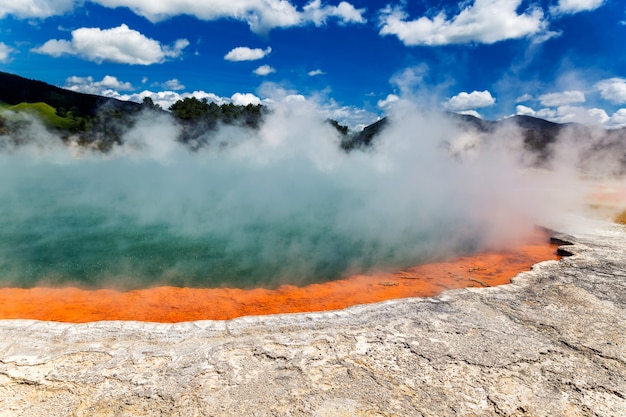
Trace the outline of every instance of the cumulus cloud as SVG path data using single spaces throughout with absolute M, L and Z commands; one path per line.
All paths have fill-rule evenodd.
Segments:
M 558 118 L 554 121 L 559 120 L 560 123 L 574 122 L 588 125 L 603 125 L 609 121 L 609 117 L 604 109 L 594 108 L 587 108 L 580 106 L 561 106 L 557 108 Z
M 121 82 L 116 76 L 107 75 L 100 81 L 94 81 L 92 76 L 85 77 L 73 76 L 67 78 L 65 82 L 64 88 L 69 90 L 91 94 L 102 94 L 105 90 L 109 89 L 121 91 L 127 91 L 134 90 L 134 87 L 128 82 Z
M 162 86 L 163 88 L 176 91 L 183 90 L 186 88 L 183 84 L 182 85 L 178 79 L 172 79 L 163 83 Z
M 626 127 L 626 108 L 622 108 L 618 110 L 609 118 L 610 119 L 606 122 L 606 126 L 610 128 L 617 128 Z
M 328 119 L 336 120 L 341 124 L 347 126 L 351 129 L 360 130 L 366 126 L 371 124 L 380 119 L 379 115 L 355 106 L 342 105 L 331 99 L 330 101 L 317 103 L 317 106 L 322 114 Z
M 209 102 L 213 102 L 219 105 L 231 103 L 238 105 L 259 104 L 263 102 L 259 97 L 251 93 L 246 93 L 236 92 L 230 97 L 223 97 L 213 93 L 200 90 L 181 93 L 173 90 L 157 91 L 144 90 L 140 92 L 123 94 L 113 88 L 103 89 L 98 93 L 103 96 L 125 101 L 131 101 L 139 103 L 143 102 L 144 98 L 148 97 L 152 99 L 154 103 L 165 109 L 169 109 L 175 102 L 187 98 L 194 97 L 200 100 L 205 99 Z
M 407 46 L 421 45 L 434 46 L 440 45 L 472 43 L 472 42 L 490 44 L 508 39 L 513 39 L 531 36 L 540 36 L 546 33 L 547 24 L 541 9 L 533 6 L 519 15 L 517 11 L 521 4 L 521 0 L 475 0 L 475 3 L 461 3 L 464 7 L 458 14 L 450 19 L 443 10 L 432 18 L 423 16 L 415 20 L 410 20 L 408 15 L 401 7 L 387 7 L 382 13 L 380 35 L 395 35 Z
M 483 118 L 482 115 L 475 110 L 465 110 L 463 111 L 459 111 L 458 114 L 467 115 L 468 115 L 481 119 Z
M 603 5 L 604 0 L 559 0 L 558 4 L 550 10 L 554 13 L 572 14 L 586 11 L 591 11 L 596 9 Z
M 602 126 L 606 128 L 612 128 L 626 126 L 626 109 L 621 109 L 616 112 L 610 117 L 604 109 L 594 108 L 588 108 L 580 106 L 563 105 L 556 107 L 544 108 L 537 110 L 519 104 L 516 108 L 516 115 L 526 115 L 540 118 L 557 123 L 578 123 L 588 125 Z
M 272 49 L 269 47 L 265 49 L 244 47 L 236 47 L 227 53 L 224 57 L 225 60 L 232 61 L 250 61 L 262 59 L 266 56 L 271 53 Z
M 586 99 L 584 93 L 580 91 L 574 90 L 552 93 L 545 94 L 538 97 L 541 104 L 548 107 L 563 106 L 572 104 L 577 103 L 584 103 Z
M 14 51 L 15 50 L 2 42 L 0 42 L 0 63 L 4 63 L 9 61 L 10 60 L 10 56 Z
M 8 15 L 12 15 L 21 18 L 46 18 L 52 16 L 62 15 L 73 10 L 77 2 L 74 0 L 0 0 L 0 18 Z
M 474 91 L 470 93 L 462 92 L 451 98 L 443 105 L 448 109 L 455 111 L 464 111 L 487 107 L 491 106 L 495 104 L 495 100 L 489 91 L 485 90 L 486 91 Z
M 321 25 L 331 18 L 335 19 L 341 24 L 364 23 L 364 9 L 357 9 L 349 3 L 343 1 L 336 6 L 324 5 L 318 0 L 313 0 L 300 10 L 286 0 L 217 0 L 195 1 L 181 0 L 159 1 L 137 0 L 93 0 L 93 2 L 109 8 L 127 7 L 137 14 L 146 18 L 152 22 L 156 22 L 180 15 L 191 15 L 201 20 L 209 21 L 227 18 L 246 22 L 254 33 L 264 34 L 275 28 L 282 28 L 310 24 Z
M 119 91 L 111 90 L 105 90 L 102 94 L 103 96 L 125 101 L 131 101 L 140 103 L 143 102 L 144 98 L 148 97 L 157 105 L 164 109 L 169 109 L 170 106 L 185 97 L 174 91 L 164 91 L 154 92 L 149 90 L 145 90 L 139 93 L 125 94 L 120 94 Z
M 316 70 L 309 71 L 307 74 L 312 77 L 320 75 L 324 75 L 326 73 L 320 69 L 314 69 Z
M 597 83 L 595 86 L 600 92 L 602 97 L 607 100 L 613 103 L 617 104 L 621 104 L 626 103 L 626 79 L 615 77 L 617 78 L 612 78 L 603 80 Z
M 516 108 L 516 115 L 535 116 L 536 114 L 535 110 L 527 106 L 521 105 L 517 105 Z
M 254 70 L 253 72 L 257 75 L 262 76 L 266 76 L 272 73 L 273 73 L 277 71 L 272 67 L 268 65 L 262 65 Z
M 322 5 L 321 0 L 314 0 L 304 6 L 303 13 L 303 19 L 306 21 L 310 21 L 319 26 L 325 24 L 328 18 L 333 17 L 338 18 L 339 22 L 343 24 L 350 23 L 365 23 L 366 21 L 363 15 L 364 9 L 357 9 L 349 3 L 343 1 L 336 6 Z
M 257 105 L 261 104 L 261 99 L 255 95 L 251 93 L 236 93 L 231 96 L 231 102 L 236 105 L 246 105 L 250 104 Z
M 170 46 L 166 46 L 153 39 L 148 38 L 139 32 L 123 24 L 118 27 L 109 29 L 91 28 L 82 28 L 72 31 L 72 40 L 59 40 L 53 39 L 48 41 L 41 46 L 32 50 L 35 52 L 56 57 L 64 55 L 76 55 L 88 60 L 100 63 L 105 61 L 117 63 L 136 65 L 149 65 L 166 61 L 180 56 L 189 43 L 187 39 L 180 39 Z
M 378 101 L 377 106 L 382 109 L 383 109 L 387 108 L 394 103 L 398 102 L 401 99 L 395 94 L 388 94 L 386 98 Z
M 323 4 L 320 0 L 313 0 L 300 9 L 287 0 L 210 0 L 194 2 L 187 0 L 152 1 L 144 0 L 85 0 L 109 8 L 126 8 L 154 23 L 181 15 L 190 15 L 205 21 L 224 19 L 232 19 L 246 22 L 251 30 L 258 34 L 265 34 L 275 28 L 311 25 L 322 26 L 332 19 L 342 25 L 353 24 L 362 24 L 367 21 L 364 17 L 365 9 L 357 9 L 350 2 L 342 1 L 336 5 Z M 62 15 L 70 12 L 84 2 L 80 0 L 0 0 L 0 18 L 10 15 L 20 18 L 45 18 Z M 56 50 L 63 49 L 56 44 Z

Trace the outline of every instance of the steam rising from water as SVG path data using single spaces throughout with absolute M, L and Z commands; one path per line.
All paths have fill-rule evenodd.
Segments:
M 396 269 L 429 260 L 513 242 L 531 230 L 553 206 L 573 205 L 579 192 L 562 193 L 562 175 L 541 173 L 521 167 L 522 145 L 516 131 L 501 131 L 486 143 L 479 135 L 462 131 L 441 116 L 423 113 L 407 103 L 390 116 L 391 122 L 371 150 L 347 152 L 340 150 L 338 134 L 308 102 L 285 106 L 278 106 L 257 132 L 235 127 L 222 127 L 208 145 L 193 153 L 175 140 L 179 129 L 167 115 L 146 114 L 126 136 L 123 144 L 107 154 L 62 145 L 41 128 L 28 133 L 29 143 L 14 147 L 0 136 L 0 243 L 0 285 L 32 286 L 36 283 L 131 288 L 162 284 L 204 287 L 229 286 L 233 287 L 274 286 L 287 282 L 301 284 L 380 269 Z M 558 189 L 566 201 L 554 201 Z

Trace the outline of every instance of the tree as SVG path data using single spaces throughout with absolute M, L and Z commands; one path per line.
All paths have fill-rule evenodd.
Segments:
M 162 110 L 161 106 L 157 104 L 154 103 L 151 97 L 145 97 L 142 102 L 142 108 L 145 109 L 153 111 L 157 111 Z
M 169 109 L 176 117 L 182 120 L 191 121 L 199 120 L 204 115 L 210 114 L 210 107 L 206 98 L 199 100 L 194 97 L 189 97 L 178 101 L 172 105 Z

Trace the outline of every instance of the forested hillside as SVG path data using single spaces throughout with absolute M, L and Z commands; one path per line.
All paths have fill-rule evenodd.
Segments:
M 31 119 L 19 116 L 27 114 L 38 119 L 62 140 L 90 146 L 105 151 L 110 150 L 113 145 L 122 143 L 124 133 L 134 126 L 142 112 L 152 112 L 170 115 L 181 127 L 181 133 L 177 139 L 197 148 L 208 142 L 211 134 L 220 124 L 244 126 L 257 129 L 265 112 L 264 106 L 258 105 L 239 106 L 229 103 L 220 105 L 193 97 L 178 101 L 169 109 L 164 109 L 154 104 L 150 98 L 146 98 L 141 104 L 67 90 L 34 80 L 30 80 L 16 75 L 0 72 L 0 111 L 4 110 L 0 115 L 0 135 L 6 135 L 19 142 L 28 140 L 23 136 Z

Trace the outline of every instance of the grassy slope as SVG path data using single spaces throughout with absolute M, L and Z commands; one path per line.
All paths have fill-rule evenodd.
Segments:
M 39 118 L 46 126 L 66 130 L 71 128 L 75 122 L 75 121 L 67 117 L 61 117 L 56 114 L 56 109 L 48 104 L 41 102 L 37 103 L 21 103 L 11 106 L 3 103 L 0 105 L 0 109 L 4 109 L 16 112 L 25 112 L 33 115 Z
M 75 117 L 89 116 L 94 117 L 100 108 L 105 106 L 127 112 L 131 112 L 141 106 L 139 103 L 121 101 L 110 98 L 95 95 L 76 92 L 64 89 L 39 81 L 29 79 L 0 71 L 0 100 L 9 104 L 14 105 L 21 103 L 36 103 L 43 102 L 48 104 L 55 108 L 64 108 L 68 110 L 73 109 Z

